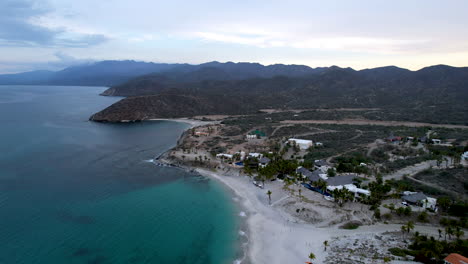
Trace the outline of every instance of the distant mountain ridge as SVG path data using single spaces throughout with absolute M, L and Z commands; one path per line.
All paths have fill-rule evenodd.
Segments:
M 156 72 L 167 71 L 182 64 L 168 64 L 162 63 L 140 62 L 129 60 L 125 61 L 103 61 L 75 66 L 72 66 L 60 71 L 36 71 L 14 74 L 8 74 L 0 75 L 0 85 L 62 85 L 85 86 L 112 86 L 126 81 L 137 76 Z
M 120 84 L 138 76 L 149 75 L 156 75 L 162 73 L 175 80 L 182 79 L 186 81 L 217 80 L 245 79 L 257 77 L 272 77 L 277 75 L 294 76 L 299 76 L 319 72 L 326 68 L 318 68 L 314 69 L 303 65 L 286 65 L 278 64 L 266 66 L 256 63 L 234 63 L 232 62 L 222 63 L 214 61 L 197 65 L 142 62 L 128 60 L 123 61 L 103 61 L 75 66 L 69 67 L 60 71 L 36 71 L 13 74 L 8 74 L 0 75 L 0 85 L 12 85 L 16 84 L 33 85 L 73 85 L 96 86 L 112 86 Z

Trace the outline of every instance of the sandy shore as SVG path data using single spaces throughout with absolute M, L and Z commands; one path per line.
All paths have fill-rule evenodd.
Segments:
M 196 169 L 196 171 L 205 176 L 217 179 L 233 190 L 236 195 L 240 198 L 243 208 L 247 209 L 246 216 L 249 229 L 248 233 L 249 239 L 248 251 L 249 263 L 305 263 L 310 252 L 314 252 L 317 257 L 317 261 L 321 262 L 324 258 L 323 254 L 318 254 L 324 250 L 322 244 L 324 240 L 330 239 L 331 236 L 325 232 L 320 232 L 313 227 L 302 224 L 296 223 L 294 218 L 289 218 L 286 214 L 282 214 L 269 205 L 265 189 L 260 189 L 251 184 L 249 177 L 235 176 L 221 176 L 216 173 L 203 169 Z
M 204 121 L 186 118 L 179 118 L 175 119 L 148 119 L 144 121 L 169 121 L 186 123 L 190 125 L 190 128 L 192 128 L 205 125 L 219 123 L 218 121 Z
M 232 189 L 244 209 L 248 230 L 249 243 L 247 252 L 248 260 L 244 260 L 242 263 L 268 264 L 303 263 L 308 260 L 307 256 L 312 252 L 316 255 L 315 263 L 329 262 L 336 254 L 340 255 L 340 245 L 348 248 L 345 243 L 358 239 L 364 243 L 373 243 L 378 241 L 374 236 L 384 233 L 394 232 L 391 235 L 399 237 L 401 225 L 391 224 L 380 224 L 364 226 L 354 230 L 341 229 L 336 226 L 326 227 L 319 227 L 310 223 L 306 223 L 286 212 L 281 204 L 286 199 L 291 199 L 286 192 L 281 192 L 273 185 L 281 185 L 277 183 L 267 184 L 265 189 L 261 189 L 253 185 L 250 178 L 246 176 L 239 176 L 197 168 L 197 172 L 207 177 L 215 179 Z M 437 228 L 428 226 L 416 226 L 415 230 L 423 234 L 437 235 Z M 270 206 L 266 193 L 268 189 L 273 189 L 272 202 Z M 326 239 L 330 242 L 329 250 L 325 251 L 323 244 Z M 391 263 L 411 263 L 413 262 L 395 261 Z M 379 242 L 386 244 L 385 238 Z

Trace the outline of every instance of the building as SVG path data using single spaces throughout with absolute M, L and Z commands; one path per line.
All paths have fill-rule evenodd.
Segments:
M 332 168 L 331 164 L 327 162 L 324 160 L 315 160 L 314 163 L 315 168 L 319 169 L 320 170 L 324 173 L 327 173 L 328 169 Z
M 321 171 L 317 170 L 311 171 L 301 166 L 296 169 L 296 173 L 300 174 L 301 175 L 303 179 L 307 179 L 311 182 L 316 182 L 320 180 L 325 180 L 326 176 L 327 176 L 326 174 L 322 174 Z
M 197 136 L 207 136 L 210 134 L 208 132 L 198 131 L 196 131 L 195 134 Z
M 390 136 L 386 138 L 386 141 L 391 142 L 398 142 L 402 140 L 402 138 L 398 136 Z
M 233 157 L 233 155 L 229 154 L 221 153 L 216 155 L 217 158 L 226 159 L 232 159 Z
M 468 161 L 468 151 L 466 152 L 464 152 L 461 156 L 461 160 L 464 161 Z
M 459 254 L 455 253 L 450 253 L 444 260 L 444 264 L 468 264 L 468 258 L 465 257 Z
M 287 140 L 290 144 L 294 144 L 298 146 L 301 150 L 306 150 L 313 146 L 313 142 L 312 140 L 308 140 L 300 139 L 291 138 Z
M 422 207 L 428 209 L 437 210 L 437 199 L 429 197 L 427 197 L 424 193 L 420 192 L 404 192 L 404 194 L 401 199 L 410 204 Z
M 371 191 L 359 188 L 355 185 L 354 184 L 354 179 L 358 176 L 354 174 L 350 174 L 348 175 L 341 175 L 333 177 L 329 177 L 326 181 L 327 183 L 327 188 L 330 192 L 336 189 L 342 189 L 344 188 L 351 192 L 355 194 L 363 194 L 369 196 Z
M 267 166 L 270 162 L 271 161 L 270 159 L 266 157 L 263 157 L 259 159 L 259 167 L 263 168 Z
M 443 142 L 439 139 L 433 139 L 431 140 L 433 144 L 438 145 L 442 143 Z
M 257 158 L 259 159 L 264 156 L 260 153 L 249 153 L 248 156 L 252 158 Z

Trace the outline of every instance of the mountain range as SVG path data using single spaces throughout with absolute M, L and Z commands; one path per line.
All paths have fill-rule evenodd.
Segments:
M 197 65 L 153 63 L 130 61 L 102 61 L 68 68 L 57 72 L 47 71 L 38 71 L 5 75 L 0 75 L 0 84 L 82 85 L 95 86 L 110 86 L 102 95 L 127 97 L 91 117 L 92 120 L 115 122 L 126 120 L 142 120 L 154 118 L 188 117 L 196 115 L 215 114 L 251 114 L 265 108 L 297 109 L 326 108 L 360 108 L 367 107 L 384 109 L 381 119 L 400 119 L 429 122 L 467 124 L 468 117 L 468 68 L 439 65 L 427 67 L 417 71 L 413 71 L 392 66 L 361 70 L 357 71 L 351 68 L 329 67 L 313 68 L 302 65 L 288 65 L 278 64 L 266 66 L 256 63 L 211 62 Z
M 350 68 L 331 67 L 315 69 L 299 66 L 274 65 L 260 68 L 256 65 L 244 64 L 211 64 L 184 72 L 176 70 L 151 74 L 138 77 L 109 88 L 103 95 L 128 97 L 91 117 L 96 121 L 143 120 L 153 118 L 165 118 L 212 114 L 251 114 L 266 108 L 287 109 L 334 108 L 380 108 L 385 110 L 382 114 L 382 119 L 395 120 L 403 119 L 413 121 L 466 124 L 468 119 L 468 69 L 439 65 L 424 68 L 416 72 L 392 66 L 357 71 Z M 250 69 L 244 71 L 243 66 Z

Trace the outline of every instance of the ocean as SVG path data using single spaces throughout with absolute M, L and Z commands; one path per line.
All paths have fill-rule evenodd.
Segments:
M 0 264 L 71 264 L 75 263 L 104 264 L 110 263 L 213 264 L 231 263 L 239 256 L 238 213 L 230 195 L 219 182 L 175 168 L 156 166 L 151 160 L 175 145 L 178 138 L 188 125 L 183 123 L 159 121 L 124 124 L 104 124 L 87 121 L 90 115 L 115 102 L 121 98 L 99 96 L 105 87 L 11 86 L 0 86 Z

